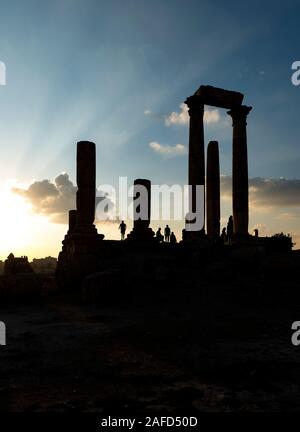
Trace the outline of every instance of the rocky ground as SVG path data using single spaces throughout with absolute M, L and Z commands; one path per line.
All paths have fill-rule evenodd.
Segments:
M 109 414 L 113 411 L 132 413 L 169 413 L 207 411 L 295 411 L 300 409 L 300 348 L 291 344 L 292 322 L 300 319 L 300 297 L 294 293 L 299 289 L 299 280 L 280 280 L 266 286 L 264 281 L 258 277 L 222 276 L 225 269 L 215 264 L 208 269 L 204 278 L 199 278 L 196 273 L 188 279 L 183 277 L 170 287 L 165 281 L 160 281 L 155 288 L 149 283 L 131 298 L 118 303 L 117 299 L 102 305 L 84 305 L 58 297 L 42 299 L 35 304 L 0 306 L 0 319 L 7 325 L 7 346 L 0 346 L 0 410 L 5 411 L 89 411 Z

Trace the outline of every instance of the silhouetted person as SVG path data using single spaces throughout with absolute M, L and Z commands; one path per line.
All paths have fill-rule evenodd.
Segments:
M 161 233 L 161 227 L 159 227 L 156 233 L 156 237 L 159 243 L 163 241 L 163 235 Z
M 258 229 L 254 229 L 254 233 L 256 239 L 257 238 L 259 237 L 259 233 Z
M 170 242 L 170 237 L 171 231 L 169 226 L 167 224 L 164 231 L 164 233 L 165 241 L 168 242 Z
M 176 236 L 175 236 L 174 232 L 171 232 L 170 239 L 170 243 L 172 244 L 176 244 L 177 242 Z
M 220 226 L 216 224 L 214 227 L 213 234 L 213 235 L 212 239 L 214 244 L 218 244 L 220 241 Z
M 233 216 L 230 216 L 228 220 L 227 227 L 227 236 L 228 242 L 230 245 L 233 237 Z
M 225 226 L 222 230 L 221 236 L 221 240 L 223 244 L 225 244 L 227 237 L 226 230 Z
M 121 234 L 121 240 L 124 240 L 127 227 L 127 226 L 123 220 L 122 221 L 119 227 Z

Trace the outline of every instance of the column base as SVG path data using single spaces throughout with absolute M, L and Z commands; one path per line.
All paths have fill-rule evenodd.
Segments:
M 130 241 L 135 241 L 144 242 L 155 241 L 155 234 L 153 230 L 149 227 L 147 228 L 140 229 L 138 228 L 133 228 L 133 229 L 127 236 L 127 240 Z
M 86 276 L 97 271 L 100 263 L 99 259 L 101 255 L 100 251 L 100 247 L 104 238 L 104 234 L 98 234 L 96 228 L 93 224 L 92 226 L 77 226 L 71 234 L 67 234 L 63 242 L 63 247 L 58 258 L 56 273 L 56 279 L 61 289 L 73 291 L 80 288 L 83 280 Z
M 183 242 L 195 242 L 200 241 L 207 238 L 206 234 L 204 229 L 199 231 L 188 231 L 184 229 L 183 228 L 182 234 L 182 238 Z

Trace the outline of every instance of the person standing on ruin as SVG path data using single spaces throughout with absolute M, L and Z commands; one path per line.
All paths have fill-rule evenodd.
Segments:
M 169 226 L 167 224 L 164 231 L 164 233 L 165 241 L 168 242 L 170 242 L 170 237 L 171 231 Z
M 170 243 L 172 244 L 176 244 L 177 242 L 176 236 L 175 236 L 174 232 L 171 232 L 170 239 Z
M 231 215 L 228 220 L 227 227 L 227 234 L 228 244 L 231 244 L 233 237 L 233 216 Z
M 123 220 L 122 221 L 120 225 L 119 224 L 119 229 L 121 233 L 121 240 L 124 240 L 125 239 L 125 235 L 127 227 L 127 226 Z
M 156 237 L 159 243 L 163 242 L 164 237 L 163 236 L 161 233 L 161 227 L 159 227 L 156 233 Z
M 221 240 L 222 244 L 225 244 L 226 242 L 227 236 L 226 232 L 226 228 L 224 227 L 222 230 L 221 236 Z

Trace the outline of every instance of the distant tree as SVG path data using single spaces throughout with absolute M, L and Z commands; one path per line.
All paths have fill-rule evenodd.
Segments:
M 287 252 L 291 251 L 295 243 L 293 243 L 292 238 L 289 234 L 285 234 L 282 232 L 277 234 L 276 234 L 269 238 L 268 241 L 268 250 L 271 252 Z

